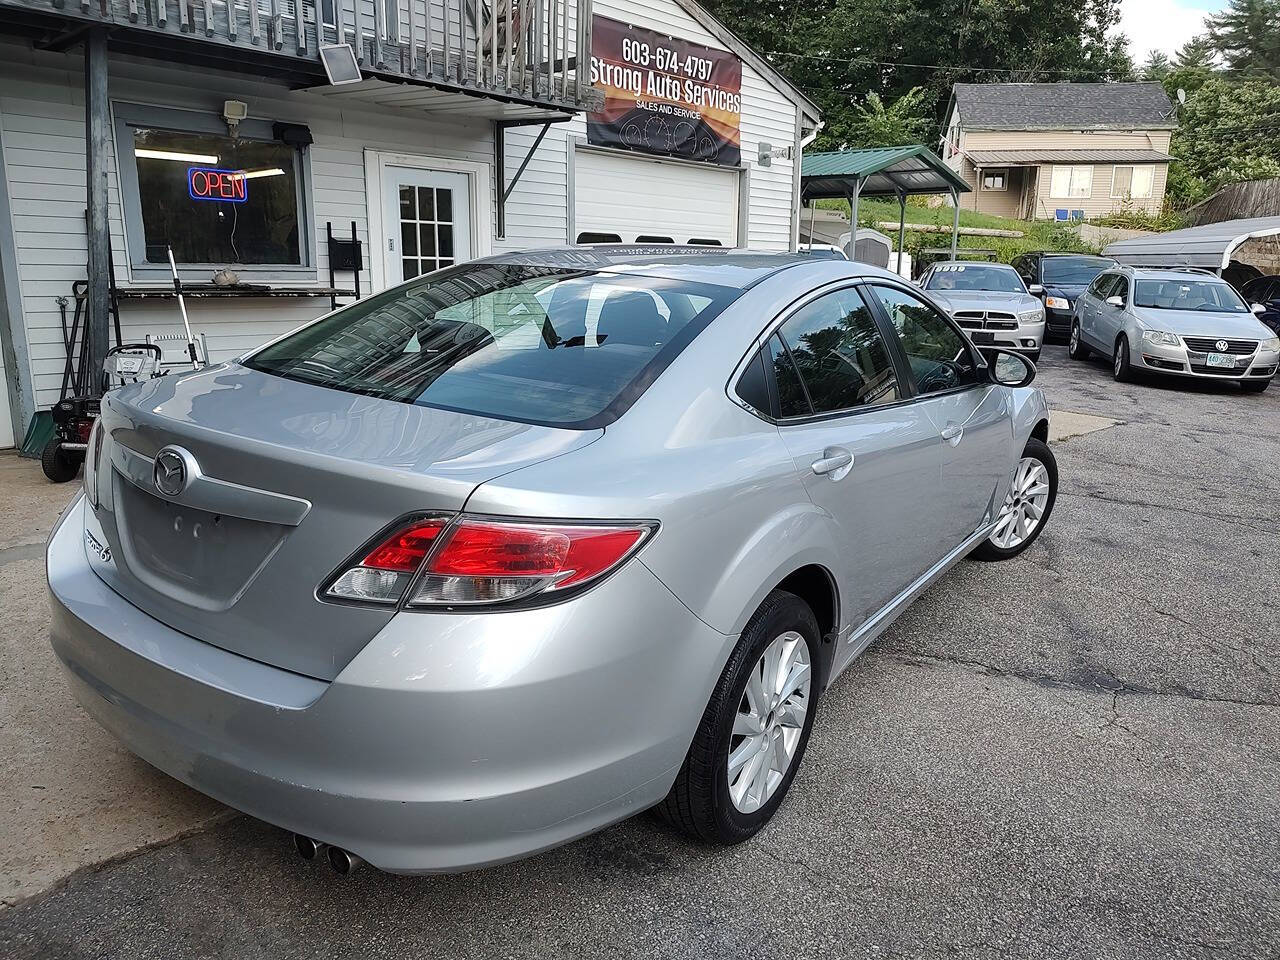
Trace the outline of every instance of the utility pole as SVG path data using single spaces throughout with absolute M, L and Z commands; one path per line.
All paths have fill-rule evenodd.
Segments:
M 85 43 L 85 91 L 88 284 L 86 294 L 86 332 L 92 395 L 99 395 L 102 369 L 109 343 L 110 316 L 110 239 L 108 219 L 108 186 L 107 165 L 108 135 L 107 35 L 105 26 L 89 27 Z

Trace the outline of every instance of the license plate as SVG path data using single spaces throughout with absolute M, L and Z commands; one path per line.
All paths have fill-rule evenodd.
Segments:
M 990 332 L 975 331 L 970 334 L 971 339 L 975 344 L 994 343 L 994 334 Z
M 1234 368 L 1236 364 L 1236 358 L 1230 354 L 1212 353 L 1207 353 L 1206 365 L 1210 367 L 1227 368 Z

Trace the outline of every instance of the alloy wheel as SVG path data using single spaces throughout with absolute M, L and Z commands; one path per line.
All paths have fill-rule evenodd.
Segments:
M 1025 457 L 1020 460 L 1010 489 L 1001 508 L 990 539 L 999 547 L 1009 549 L 1019 546 L 1033 534 L 1041 522 L 1048 503 L 1050 488 L 1048 471 L 1041 461 L 1033 457 Z
M 1069 351 L 1074 354 L 1079 352 L 1079 328 L 1077 324 L 1073 324 L 1070 331 Z
M 809 705 L 812 674 L 808 645 L 799 632 L 786 630 L 768 645 L 751 671 L 733 723 L 727 767 L 729 794 L 735 808 L 745 815 L 759 810 L 777 790 L 794 760 L 801 738 Z
M 1124 352 L 1122 347 L 1118 346 L 1115 352 L 1114 363 L 1114 372 L 1117 377 L 1122 373 L 1124 364 Z

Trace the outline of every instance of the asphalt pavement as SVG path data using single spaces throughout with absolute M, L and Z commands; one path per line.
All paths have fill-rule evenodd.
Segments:
M 55 888 L 0 912 L 0 955 L 7 958 L 576 957 L 1091 957 L 1280 957 L 1280 386 L 1249 396 L 1228 385 L 1115 384 L 1105 363 L 1072 364 L 1061 347 L 1048 347 L 1039 374 L 1052 408 L 1118 421 L 1056 444 L 1062 487 L 1049 527 L 1029 552 L 1006 564 L 963 562 L 916 603 L 826 694 L 802 770 L 775 821 L 754 840 L 727 850 L 699 848 L 645 815 L 528 861 L 459 876 L 407 878 L 366 869 L 346 878 L 295 857 L 285 832 L 241 816 L 108 863 L 83 867 Z

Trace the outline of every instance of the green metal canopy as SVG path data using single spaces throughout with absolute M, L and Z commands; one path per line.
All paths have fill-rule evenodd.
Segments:
M 895 147 L 855 149 L 803 154 L 801 173 L 801 201 L 810 203 L 811 211 L 815 200 L 832 198 L 848 199 L 851 209 L 851 237 L 848 252 L 852 260 L 857 257 L 858 203 L 862 196 L 897 197 L 900 207 L 898 238 L 898 271 L 902 269 L 902 254 L 905 237 L 905 206 L 907 196 L 915 194 L 951 194 L 954 210 L 950 259 L 956 259 L 959 227 L 959 193 L 971 191 L 969 185 L 935 153 L 923 144 Z
M 855 180 L 860 185 L 856 192 L 862 196 L 897 196 L 901 194 L 933 194 L 970 191 L 968 184 L 935 153 L 923 144 L 897 147 L 856 149 L 804 154 L 802 158 L 802 199 L 845 198 L 854 191 Z

